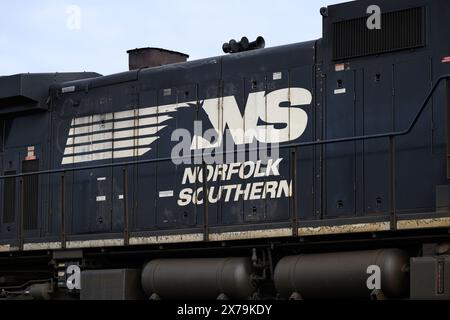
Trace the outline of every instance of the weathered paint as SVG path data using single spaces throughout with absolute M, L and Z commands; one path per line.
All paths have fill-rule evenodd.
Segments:
M 298 229 L 299 236 L 311 236 L 353 233 L 378 232 L 390 230 L 390 222 L 381 222 L 379 223 L 371 223 L 353 224 L 337 226 L 304 227 Z M 209 234 L 209 241 L 215 241 L 249 240 L 251 239 L 293 237 L 292 229 L 284 228 L 285 229 L 253 230 L 236 232 L 216 233 Z M 172 244 L 180 243 L 199 242 L 204 241 L 204 235 L 200 233 L 194 234 L 187 234 L 147 237 L 136 237 L 130 238 L 130 245 Z M 433 228 L 450 228 L 450 217 L 448 218 L 427 219 L 398 221 L 398 230 L 407 230 Z M 72 249 L 95 248 L 125 246 L 124 239 L 110 239 L 108 240 L 99 240 L 71 241 L 67 243 L 67 249 Z M 62 248 L 62 242 L 47 242 L 45 243 L 28 243 L 24 244 L 24 251 L 57 250 Z M 8 245 L 0 245 L 0 252 L 5 252 L 18 251 L 19 248 Z
M 381 222 L 379 223 L 370 223 L 354 224 L 335 226 L 331 226 L 309 227 L 299 228 L 299 236 L 305 236 L 328 235 L 336 234 L 355 233 L 378 232 L 390 230 L 390 222 Z
M 450 217 L 447 217 L 443 218 L 428 219 L 412 220 L 408 220 L 398 221 L 397 226 L 398 230 L 409 230 L 418 229 L 441 228 L 450 228 Z
M 9 252 L 11 249 L 11 245 L 7 244 L 9 245 L 0 245 L 0 252 Z
M 241 240 L 246 240 L 264 238 L 276 238 L 289 237 L 293 236 L 292 229 L 288 228 L 282 229 L 258 230 L 244 231 L 238 232 L 216 233 L 211 234 L 208 238 L 212 241 L 220 241 Z
M 106 239 L 104 240 L 97 240 L 77 241 L 73 241 L 67 242 L 67 248 L 70 249 L 93 248 L 112 247 L 123 246 L 124 244 L 124 240 L 122 239 Z
M 130 245 L 139 245 L 160 244 L 184 243 L 195 242 L 199 242 L 204 240 L 204 235 L 200 233 L 196 234 L 185 234 L 166 236 L 144 237 L 136 237 L 130 238 Z
M 28 243 L 24 244 L 24 251 L 31 251 L 50 250 L 54 250 L 61 249 L 62 247 L 62 243 L 60 242 L 48 242 L 46 243 Z

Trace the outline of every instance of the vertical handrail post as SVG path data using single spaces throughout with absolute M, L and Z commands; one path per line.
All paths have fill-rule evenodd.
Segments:
M 202 168 L 203 168 L 202 172 L 203 178 L 203 189 L 204 199 L 203 203 L 204 207 L 204 224 L 203 228 L 204 234 L 204 241 L 209 241 L 209 195 L 207 179 L 207 166 L 205 162 L 203 160 Z
M 20 204 L 21 202 L 19 214 L 18 229 L 17 235 L 18 237 L 18 242 L 19 250 L 23 252 L 24 246 L 24 206 L 25 202 L 24 197 L 24 183 L 23 178 L 19 178 L 20 196 Z
M 446 135 L 447 148 L 446 153 L 447 159 L 446 157 L 447 167 L 447 177 L 450 181 L 450 79 L 446 79 L 445 84 L 446 99 L 445 112 L 445 117 L 446 121 L 445 125 Z
M 61 215 L 60 220 L 61 224 L 60 229 L 61 227 L 61 237 L 62 241 L 61 245 L 62 249 L 66 249 L 67 239 L 66 232 L 65 211 L 65 177 L 64 172 L 61 176 L 60 185 L 60 201 L 61 209 L 60 211 Z
M 391 230 L 393 231 L 397 230 L 397 224 L 396 201 L 396 136 L 390 136 L 389 139 L 389 202 L 390 210 L 389 208 L 390 218 Z
M 130 237 L 129 230 L 129 221 L 128 200 L 128 177 L 126 168 L 124 168 L 123 171 L 123 185 L 124 185 L 123 190 L 124 194 L 123 196 L 124 208 L 124 213 L 123 211 L 124 217 L 123 216 L 124 221 L 124 245 L 128 246 Z
M 290 199 L 290 204 L 292 216 L 292 225 L 293 231 L 292 233 L 294 237 L 299 237 L 299 222 L 298 224 L 299 217 L 297 209 L 297 202 L 298 198 L 297 189 L 297 151 L 294 147 L 291 151 L 291 178 L 292 189 L 289 191 L 292 192 Z

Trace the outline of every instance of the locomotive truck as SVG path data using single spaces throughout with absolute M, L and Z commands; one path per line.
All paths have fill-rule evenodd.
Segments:
M 190 62 L 183 53 L 155 48 L 129 50 L 130 71 L 106 76 L 95 73 L 22 74 L 0 77 L 0 299 L 207 299 L 310 299 L 335 298 L 390 299 L 450 299 L 450 102 L 449 98 L 450 60 L 450 3 L 446 0 L 361 0 L 322 8 L 323 37 L 317 40 L 265 49 L 262 37 L 251 43 L 245 38 L 224 45 L 225 55 Z

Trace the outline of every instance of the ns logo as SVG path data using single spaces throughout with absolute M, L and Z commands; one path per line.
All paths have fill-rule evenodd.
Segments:
M 239 106 L 234 96 L 228 96 L 221 98 L 204 100 L 202 107 L 213 127 L 214 143 L 207 133 L 204 137 L 200 125 L 200 130 L 194 129 L 194 137 L 190 150 L 198 150 L 218 148 L 222 145 L 224 135 L 228 130 L 236 145 L 244 145 L 256 142 L 268 144 L 277 144 L 296 140 L 301 137 L 307 128 L 308 120 L 308 114 L 300 107 L 310 105 L 312 101 L 312 93 L 304 88 L 287 88 L 267 93 L 263 91 L 249 94 L 245 107 L 244 115 L 240 111 Z

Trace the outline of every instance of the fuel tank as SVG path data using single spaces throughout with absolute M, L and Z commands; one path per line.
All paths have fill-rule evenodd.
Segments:
M 146 294 L 153 299 L 166 299 L 170 300 L 177 299 L 200 299 L 204 300 L 219 299 L 249 299 L 256 290 L 252 279 L 253 271 L 253 267 L 250 259 L 244 258 L 222 258 L 218 259 L 179 259 L 155 260 L 148 263 L 144 268 L 142 274 L 142 286 Z
M 382 249 L 384 250 L 320 254 L 302 255 L 283 258 L 276 266 L 274 278 L 276 288 L 281 297 L 287 299 L 291 298 L 302 299 L 334 299 L 351 298 L 362 299 L 369 298 L 376 289 L 386 297 L 394 299 L 408 296 L 409 286 L 409 256 L 403 251 L 396 249 Z M 378 285 L 376 279 L 378 270 L 379 276 Z M 373 285 L 380 287 L 373 289 Z

